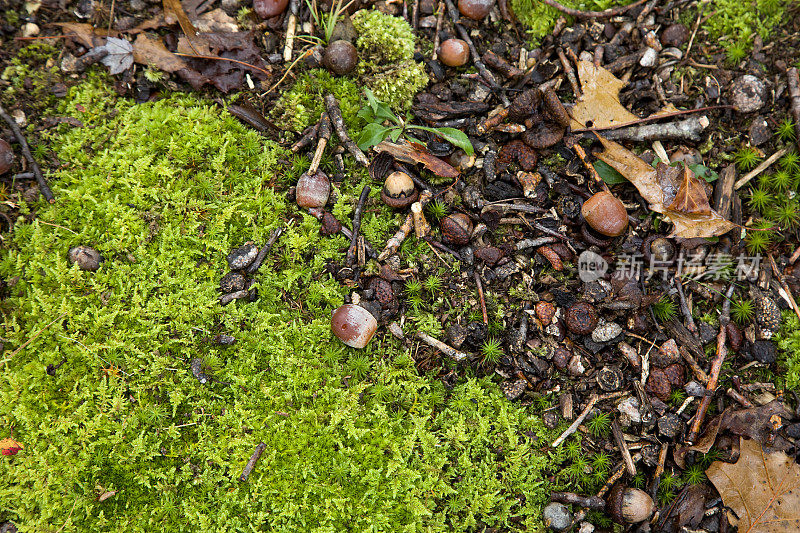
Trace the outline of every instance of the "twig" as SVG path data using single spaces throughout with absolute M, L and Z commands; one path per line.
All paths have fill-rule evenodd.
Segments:
M 242 473 L 239 477 L 239 482 L 245 482 L 248 478 L 255 466 L 260 457 L 267 446 L 265 442 L 261 442 L 256 446 L 254 451 L 243 469 Z
M 788 147 L 784 147 L 777 151 L 751 171 L 746 174 L 734 184 L 734 189 L 737 190 L 745 185 L 768 168 L 776 161 L 788 152 L 789 148 Z
M 304 59 L 312 53 L 313 49 L 309 49 L 294 60 L 286 70 L 282 77 L 274 84 L 264 93 L 260 95 L 262 98 L 271 92 L 281 84 L 288 76 L 292 70 L 295 65 L 299 62 Z
M 637 142 L 647 142 L 655 140 L 675 140 L 696 142 L 701 140 L 701 134 L 710 122 L 706 116 L 692 117 L 682 120 L 665 123 L 647 124 L 608 131 L 605 136 L 607 139 Z
M 474 277 L 476 284 L 480 302 L 483 320 L 484 324 L 488 326 L 488 316 L 484 293 L 480 276 L 476 269 L 474 272 Z
M 734 107 L 729 105 L 722 105 L 718 106 L 710 106 L 687 110 L 681 110 L 673 112 L 653 115 L 640 119 L 603 127 L 581 128 L 572 130 L 572 133 L 578 133 L 595 132 L 613 130 L 659 120 L 672 117 L 718 109 L 725 109 Z
M 325 96 L 325 104 L 328 115 L 337 134 L 342 143 L 345 147 L 357 161 L 365 167 L 369 167 L 369 162 L 365 155 L 349 136 L 346 130 L 340 108 L 335 96 L 329 94 Z
M 701 20 L 703 14 L 705 10 L 705 4 L 701 3 L 701 7 L 698 12 L 696 21 L 693 30 L 692 34 L 690 38 L 684 58 L 688 60 L 689 54 L 691 50 L 698 30 L 702 21 Z
M 771 253 L 769 253 L 768 257 L 770 261 L 771 267 L 777 279 L 783 290 L 786 294 L 786 297 L 790 306 L 797 316 L 800 318 L 800 309 L 790 289 L 783 278 L 783 277 L 777 266 Z
M 299 1 L 293 0 L 291 3 L 291 12 L 288 21 L 285 45 L 283 53 L 284 62 L 289 62 L 291 59 L 293 51 L 298 18 L 297 15 Z
M 313 124 L 302 131 L 300 139 L 293 144 L 290 149 L 293 153 L 297 153 L 309 146 L 317 139 L 320 122 Z
M 732 388 L 728 388 L 726 391 L 726 395 L 739 403 L 746 408 L 751 408 L 755 406 L 746 398 L 743 395 Z
M 350 244 L 347 251 L 345 265 L 351 267 L 355 259 L 356 249 L 356 243 L 360 228 L 364 204 L 368 196 L 371 189 L 369 185 L 365 185 L 361 192 L 359 199 L 354 211 L 353 220 L 353 226 Z
M 34 173 L 41 192 L 45 199 L 50 203 L 54 203 L 55 199 L 53 194 L 37 163 L 33 157 L 28 144 L 22 132 L 12 117 L 8 114 L 4 108 L 0 104 L 0 116 L 8 125 L 21 148 L 23 154 L 30 165 Z
M 698 381 L 704 384 L 708 383 L 708 376 L 698 364 L 694 358 L 691 354 L 688 348 L 684 346 L 679 346 L 679 353 L 690 367 Z
M 618 16 L 625 13 L 630 10 L 643 4 L 649 0 L 638 0 L 635 2 L 626 6 L 621 6 L 600 11 L 583 11 L 567 7 L 554 0 L 542 0 L 542 2 L 570 16 L 581 19 L 586 18 L 608 18 Z
M 563 48 L 558 48 L 558 56 L 576 98 L 579 98 L 583 95 L 576 77 L 575 71 L 564 53 Z
M 383 251 L 378 256 L 378 261 L 382 261 L 394 253 L 408 236 L 414 227 L 414 220 L 412 214 L 409 213 L 397 232 L 388 240 Z M 421 193 L 418 202 L 423 207 L 429 202 L 432 196 L 430 191 L 425 190 Z
M 720 330 L 717 336 L 717 353 L 712 363 L 709 380 L 706 386 L 706 394 L 702 399 L 697 411 L 689 433 L 686 439 L 686 443 L 690 445 L 694 443 L 699 435 L 705 414 L 712 401 L 714 392 L 717 386 L 721 369 L 727 354 L 726 337 L 727 339 L 727 330 L 726 326 L 729 321 L 729 305 L 726 313 L 724 309 L 720 319 Z M 727 302 L 733 294 L 734 285 L 731 285 L 725 297 Z
M 423 332 L 417 332 L 416 336 L 421 340 L 433 348 L 437 349 L 457 362 L 459 362 L 465 359 L 469 358 L 469 354 L 457 350 Z
M 793 67 L 787 71 L 788 85 L 788 90 L 791 101 L 790 110 L 794 119 L 796 136 L 796 142 L 799 150 L 800 148 L 800 75 L 797 67 Z
M 630 476 L 636 476 L 636 468 L 625 440 L 621 429 L 617 420 L 616 419 L 612 421 L 612 433 L 616 443 L 622 455 L 625 466 Z
M 686 328 L 692 333 L 695 338 L 698 338 L 698 330 L 687 301 L 682 285 L 680 277 L 676 274 L 674 281 L 679 296 L 680 306 L 681 310 L 686 320 Z
M 606 505 L 605 499 L 595 496 L 582 496 L 578 494 L 569 492 L 553 492 L 550 497 L 551 501 L 567 504 L 571 504 L 590 509 L 597 510 L 604 510 Z
M 415 234 L 418 239 L 425 239 L 430 232 L 431 228 L 424 215 L 422 202 L 417 201 L 412 204 L 410 208 L 414 226 Z
M 258 271 L 271 248 L 283 232 L 283 228 L 275 228 L 272 232 L 268 240 L 261 249 L 253 262 L 246 270 L 247 275 L 251 275 Z
M 65 311 L 60 315 L 39 330 L 29 339 L 10 354 L 10 358 L 12 358 L 16 355 L 42 334 L 45 330 L 65 316 L 68 313 Z
M 615 398 L 626 394 L 626 391 L 619 391 L 598 396 L 593 394 L 590 398 L 588 404 L 576 419 L 559 437 L 555 439 L 551 445 L 551 447 L 557 447 L 573 433 L 574 433 L 591 411 L 595 404 L 601 401 Z
M 437 16 L 435 32 L 434 37 L 433 50 L 431 56 L 432 60 L 436 61 L 438 57 L 438 50 L 440 42 L 440 34 L 446 9 L 445 8 L 445 4 L 443 0 L 440 0 L 437 7 Z
M 308 170 L 308 174 L 312 174 L 316 173 L 326 146 L 331 136 L 331 122 L 326 112 L 322 112 L 318 129 L 318 143 L 310 165 Z

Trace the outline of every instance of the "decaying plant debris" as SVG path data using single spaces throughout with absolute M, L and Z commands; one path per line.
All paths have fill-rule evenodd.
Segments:
M 161 101 L 169 92 L 196 91 L 213 102 L 213 114 L 231 115 L 257 133 L 247 157 L 270 154 L 269 176 L 259 178 L 248 199 L 270 194 L 271 229 L 191 259 L 215 266 L 214 332 L 206 341 L 234 352 L 241 347 L 227 317 L 244 317 L 263 309 L 267 297 L 286 307 L 293 323 L 312 317 L 296 285 L 332 281 L 310 305 L 327 322 L 334 309 L 358 309 L 358 323 L 335 326 L 324 340 L 323 354 L 345 351 L 336 336 L 349 346 L 367 347 L 372 357 L 393 346 L 413 359 L 415 370 L 453 397 L 459 384 L 485 378 L 543 431 L 515 435 L 528 451 L 512 459 L 519 467 L 539 453 L 550 462 L 540 468 L 551 493 L 533 517 L 509 509 L 540 497 L 531 492 L 502 495 L 508 508 L 450 513 L 443 491 L 420 498 L 412 520 L 417 529 L 514 531 L 544 525 L 555 531 L 610 530 L 612 520 L 633 531 L 795 531 L 800 511 L 792 507 L 800 435 L 800 79 L 797 5 L 764 6 L 763 12 L 787 14 L 771 38 L 763 26 L 742 51 L 709 37 L 720 30 L 705 3 L 640 1 L 602 11 L 542 2 L 562 15 L 542 39 L 528 40 L 522 2 L 257 1 L 251 6 L 164 0 L 164 3 L 39 5 L 19 33 L 10 21 L 2 39 L 59 39 L 57 58 L 47 65 L 48 100 L 39 106 L 21 96 L 35 77 L 19 61 L 1 82 L 19 101 L 0 95 L 1 133 L 17 153 L 3 178 L 2 226 L 10 244 L 17 225 L 50 224 L 76 232 L 39 216 L 39 194 L 57 210 L 61 186 L 50 188 L 59 164 L 44 146 L 47 128 L 95 128 L 100 119 L 87 113 L 85 123 L 60 109 L 64 116 L 37 116 L 55 109 L 70 88 L 105 71 L 118 96 L 143 104 Z M 258 395 L 258 381 L 229 371 L 212 353 L 167 354 L 175 366 L 165 370 L 187 372 L 195 389 L 211 393 Z M 274 442 L 263 435 L 237 438 L 238 469 L 223 483 L 252 484 L 275 460 Z M 88 269 L 69 257 L 84 286 L 135 257 L 129 252 L 102 249 L 103 256 L 88 241 L 71 248 L 92 250 L 100 258 Z M 299 250 L 295 229 L 313 224 L 320 232 L 309 247 L 327 249 L 324 268 L 311 274 L 293 271 L 293 261 L 315 263 L 314 256 L 288 257 L 284 250 Z M 4 341 L 8 369 L 49 328 L 60 331 L 67 311 L 28 333 L 26 342 Z M 356 347 L 341 387 L 383 385 Z M 40 274 L 4 266 L 0 296 L 16 299 Z M 201 242 L 208 213 L 186 198 L 176 239 L 196 229 Z M 3 454 L 17 461 L 36 456 L 24 433 L 0 434 Z M 96 483 L 93 497 L 99 506 L 125 497 L 126 487 Z M 107 362 L 104 377 L 129 379 L 140 370 Z M 92 156 L 114 141 L 114 132 L 85 146 Z M 147 244 L 159 232 L 160 215 L 149 210 Z M 59 353 L 45 373 L 52 378 L 70 365 Z M 298 397 L 271 413 L 291 422 Z M 390 405 L 401 417 L 414 415 L 417 401 Z M 240 195 L 232 187 L 198 193 L 210 197 Z M 755 492 L 744 496 L 736 477 L 752 480 Z M 0 527 L 11 530 L 15 516 L 0 511 Z M 283 268 L 287 287 L 266 279 Z M 508 451 L 485 444 L 482 452 L 505 456 Z M 447 410 L 437 403 L 424 424 Z M 259 319 L 274 321 L 277 311 L 271 306 Z M 171 181 L 170 209 L 181 194 Z M 256 226 L 262 212 L 242 215 Z

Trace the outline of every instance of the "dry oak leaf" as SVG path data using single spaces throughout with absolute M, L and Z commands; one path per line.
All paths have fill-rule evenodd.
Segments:
M 5 456 L 15 455 L 23 448 L 22 444 L 10 438 L 0 439 L 0 453 Z
M 602 128 L 613 126 L 639 120 L 639 117 L 627 110 L 619 101 L 619 92 L 626 83 L 616 77 L 603 67 L 594 65 L 592 61 L 579 61 L 577 68 L 583 94 L 569 113 L 573 119 L 571 125 L 573 129 L 589 127 Z
M 596 134 L 605 150 L 597 154 L 598 158 L 614 168 L 634 185 L 642 196 L 649 204 L 650 209 L 667 216 L 674 225 L 671 236 L 686 238 L 702 237 L 707 238 L 721 235 L 737 227 L 710 208 L 707 197 L 699 181 L 687 168 L 684 172 L 684 178 L 675 192 L 667 173 L 665 169 L 659 172 L 622 145 Z
M 416 143 L 412 143 L 402 140 L 398 143 L 394 143 L 385 140 L 374 147 L 374 151 L 388 153 L 397 160 L 408 163 L 415 164 L 419 163 L 438 176 L 449 178 L 454 178 L 459 175 L 459 171 L 448 163 L 430 153 L 425 146 Z
M 735 513 L 737 517 L 729 516 L 733 524 L 738 526 L 739 533 L 786 533 L 800 531 L 800 466 L 791 458 L 782 452 L 767 454 L 758 443 L 752 440 L 740 439 L 740 459 L 734 464 L 715 461 L 706 472 L 707 477 L 714 485 L 722 497 L 723 503 Z

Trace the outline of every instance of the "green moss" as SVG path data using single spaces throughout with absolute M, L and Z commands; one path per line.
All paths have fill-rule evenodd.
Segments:
M 738 0 L 715 0 L 714 7 L 703 26 L 711 35 L 715 39 L 726 40 L 724 44 L 730 61 L 736 63 L 745 57 L 752 46 L 753 37 L 757 34 L 763 39 L 767 39 L 775 28 L 783 22 L 786 9 L 792 0 L 755 0 L 751 2 L 742 2 Z
M 348 290 L 325 273 L 325 262 L 340 259 L 344 237 L 320 238 L 317 221 L 286 202 L 283 190 L 304 168 L 285 151 L 206 102 L 188 96 L 168 96 L 158 102 L 139 105 L 116 96 L 97 81 L 71 90 L 57 112 L 80 118 L 84 128 L 62 125 L 52 130 L 51 147 L 62 166 L 49 177 L 58 202 L 36 204 L 34 221 L 19 218 L 12 240 L 0 258 L 0 277 L 20 277 L 1 304 L 5 351 L 0 357 L 0 415 L 4 438 L 11 427 L 25 450 L 0 462 L 0 521 L 11 520 L 23 530 L 106 531 L 357 531 L 474 531 L 487 525 L 501 529 L 541 530 L 540 513 L 551 489 L 545 471 L 553 465 L 537 448 L 554 437 L 528 409 L 507 402 L 490 380 L 467 378 L 447 392 L 435 376 L 420 376 L 408 351 L 383 332 L 362 352 L 347 348 L 330 335 L 329 316 Z M 225 273 L 225 253 L 246 240 L 262 243 L 276 226 L 287 228 L 257 275 L 259 300 L 218 306 L 217 280 Z M 93 245 L 107 260 L 96 274 L 82 271 L 66 262 L 67 249 L 78 244 Z M 201 356 L 219 381 L 201 385 L 192 377 L 189 362 Z M 386 233 L 386 214 L 365 213 L 362 229 L 373 238 Z M 268 445 L 247 483 L 237 479 L 258 442 Z M 340 194 L 351 202 L 367 178 L 363 170 L 344 182 Z M 219 332 L 235 335 L 236 345 L 224 348 L 211 341 Z M 67 361 L 51 376 L 44 370 L 63 359 Z M 119 491 L 102 503 L 97 500 L 102 491 Z
M 376 10 L 361 10 L 353 15 L 352 20 L 353 25 L 358 35 L 356 46 L 364 60 L 371 61 L 381 64 L 399 63 L 411 60 L 413 56 L 415 44 L 415 37 L 411 26 L 402 18 L 389 15 Z
M 378 99 L 388 104 L 395 110 L 407 110 L 410 106 L 414 96 L 428 84 L 429 78 L 422 65 L 412 60 L 408 60 L 393 66 L 385 66 L 381 67 L 374 63 L 364 63 L 359 68 L 363 74 L 363 78 Z
M 787 389 L 797 391 L 800 386 L 800 321 L 796 315 L 791 311 L 784 311 L 783 314 L 782 326 L 776 338 L 780 356 L 779 358 L 781 365 L 785 367 L 785 385 Z
M 338 100 L 345 123 L 349 126 L 355 125 L 358 120 L 356 116 L 362 105 L 359 86 L 353 79 L 344 77 L 336 78 L 325 69 L 311 69 L 301 74 L 292 88 L 284 92 L 278 101 L 272 114 L 273 119 L 278 126 L 292 131 L 299 132 L 318 121 L 324 108 L 324 96 L 332 93 Z
M 545 36 L 551 32 L 556 20 L 562 16 L 561 12 L 537 0 L 512 0 L 511 4 L 514 12 L 520 22 L 525 26 L 532 41 L 535 45 Z M 577 0 L 565 0 L 561 2 L 564 6 L 586 10 L 603 10 L 616 5 L 627 5 L 630 0 L 589 0 L 585 1 Z

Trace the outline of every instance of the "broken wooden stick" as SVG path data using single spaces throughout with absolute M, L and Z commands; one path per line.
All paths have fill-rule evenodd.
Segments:
M 361 192 L 358 202 L 354 211 L 353 220 L 353 227 L 350 244 L 347 251 L 345 263 L 348 267 L 352 265 L 355 258 L 357 238 L 359 234 L 363 210 L 364 205 L 371 189 L 369 185 L 365 185 Z
M 777 151 L 751 171 L 738 180 L 734 185 L 734 189 L 738 190 L 745 185 L 755 177 L 756 177 L 768 168 L 789 151 L 789 147 L 784 147 Z
M 788 90 L 791 101 L 790 110 L 794 119 L 796 143 L 800 151 L 800 74 L 797 67 L 793 67 L 787 71 L 788 85 Z
M 440 351 L 457 362 L 461 361 L 468 358 L 469 354 L 457 350 L 427 334 L 422 332 L 417 332 L 416 336 L 421 340 L 430 346 Z
M 318 134 L 318 143 L 307 173 L 310 175 L 315 174 L 319 166 L 323 154 L 331 135 L 331 122 L 326 112 L 323 112 L 319 121 Z
M 33 157 L 28 144 L 22 132 L 14 119 L 8 114 L 4 108 L 0 104 L 0 116 L 8 125 L 21 148 L 23 155 L 30 165 L 36 178 L 40 191 L 46 200 L 50 203 L 55 203 L 54 196 L 36 161 Z
M 255 466 L 258 460 L 267 446 L 265 442 L 260 442 L 256 447 L 253 453 L 243 469 L 242 473 L 239 477 L 239 482 L 245 482 L 248 478 Z
M 408 236 L 414 227 L 414 218 L 411 212 L 409 213 L 397 232 L 388 240 L 384 250 L 378 255 L 378 261 L 382 261 L 394 253 Z M 432 194 L 428 191 L 423 191 L 417 203 L 420 204 L 420 210 L 430 201 Z
M 672 140 L 697 142 L 701 140 L 701 134 L 709 124 L 708 118 L 704 115 L 700 117 L 691 117 L 683 120 L 665 123 L 649 124 L 634 126 L 607 131 L 604 135 L 607 139 L 637 142 L 648 142 L 658 140 Z
M 357 161 L 365 167 L 369 167 L 369 162 L 365 155 L 347 133 L 341 111 L 338 102 L 334 96 L 329 94 L 325 96 L 325 104 L 328 116 L 339 138 L 344 146 Z

